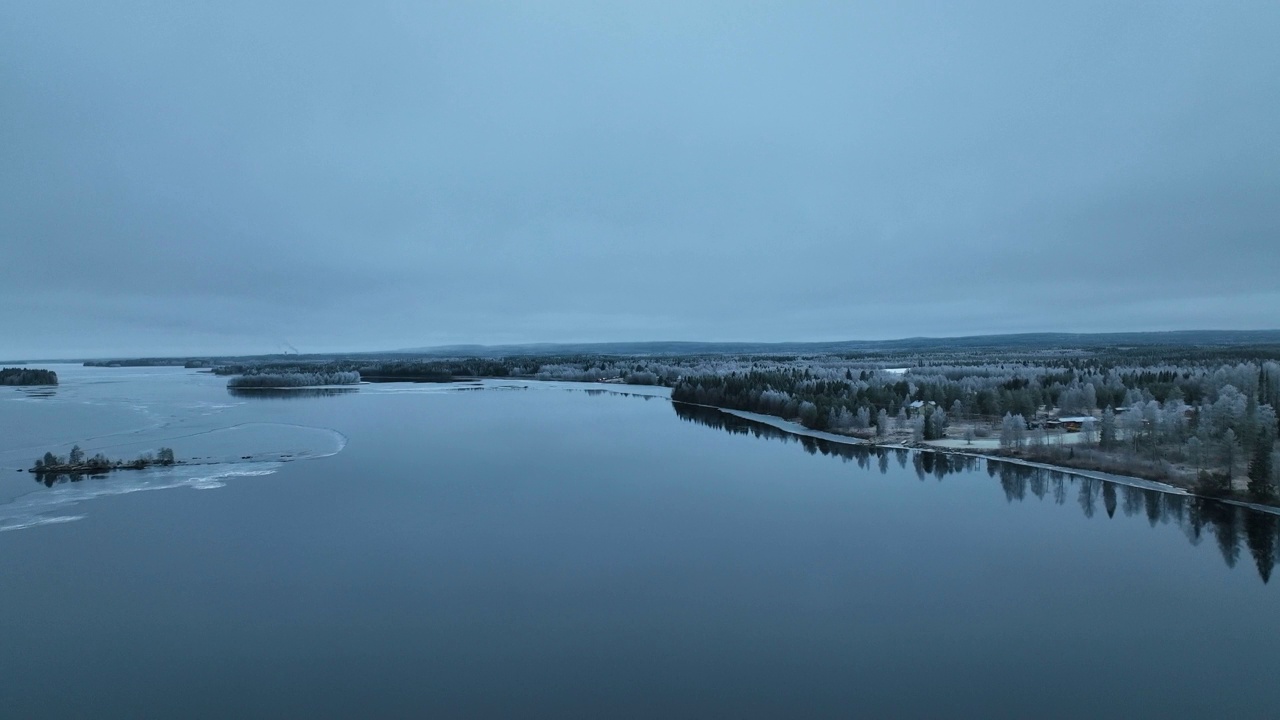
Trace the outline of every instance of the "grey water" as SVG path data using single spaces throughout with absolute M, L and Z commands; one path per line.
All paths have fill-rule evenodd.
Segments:
M 1049 471 L 932 453 L 874 451 L 798 437 L 708 408 L 673 405 L 659 390 L 510 381 L 449 385 L 379 384 L 337 394 L 230 395 L 222 378 L 183 368 L 57 368 L 62 384 L 54 390 L 0 389 L 0 715 L 17 718 L 256 717 L 1275 717 L 1280 699 L 1280 590 L 1269 584 L 1278 542 L 1275 515 Z M 116 457 L 168 446 L 191 465 L 45 483 L 22 471 L 45 450 L 65 453 L 72 443 Z

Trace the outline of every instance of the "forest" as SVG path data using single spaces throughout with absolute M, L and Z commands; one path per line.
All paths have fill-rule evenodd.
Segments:
M 54 371 L 33 368 L 8 367 L 0 369 L 0 385 L 15 386 L 58 385 L 57 375 Z
M 1261 502 L 1274 502 L 1279 484 L 1276 405 L 1280 400 L 1280 363 L 1265 357 L 1241 358 L 1233 351 L 1228 361 L 1199 352 L 1173 351 L 1160 358 L 1146 348 L 1139 358 L 1126 353 L 1096 353 L 1001 362 L 961 363 L 955 358 L 935 357 L 898 369 L 868 368 L 853 360 L 828 358 L 758 360 L 719 372 L 686 375 L 673 385 L 673 400 L 795 419 L 807 427 L 864 437 L 921 443 L 959 437 L 969 442 L 998 433 L 1002 453 L 1071 467 L 1093 469 L 1165 481 L 1212 495 L 1246 497 Z M 1065 417 L 1078 427 L 1078 436 L 1056 429 Z
M 257 371 L 249 369 L 246 373 L 232 378 L 227 383 L 228 388 L 244 390 L 257 389 L 306 388 L 340 385 L 357 385 L 362 381 L 359 372 L 332 370 L 328 371 L 320 370 L 304 371 L 300 370 L 284 371 Z

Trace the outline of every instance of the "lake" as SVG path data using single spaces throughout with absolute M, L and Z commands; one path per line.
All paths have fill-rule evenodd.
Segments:
M 1159 492 L 978 459 L 908 451 L 872 451 L 795 436 L 711 409 L 673 405 L 659 389 L 528 382 L 363 385 L 351 392 L 231 395 L 221 377 L 186 369 L 49 366 L 61 375 L 57 390 L 0 387 L 0 707 L 10 718 L 265 717 L 914 717 L 1276 717 L 1280 700 L 1280 590 L 1268 583 L 1277 552 L 1276 516 Z M 47 449 L 64 454 L 73 442 L 116 458 L 167 446 L 195 464 L 44 484 L 23 470 Z

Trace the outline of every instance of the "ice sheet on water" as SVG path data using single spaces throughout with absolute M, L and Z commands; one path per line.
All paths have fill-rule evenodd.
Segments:
M 117 471 L 101 477 L 89 477 L 73 482 L 66 478 L 49 488 L 42 488 L 0 505 L 0 531 L 24 529 L 43 525 L 69 522 L 85 518 L 84 514 L 63 514 L 73 507 L 92 499 L 144 491 L 188 487 L 194 489 L 213 489 L 225 486 L 226 480 L 231 478 L 270 475 L 282 467 L 282 462 L 256 462 L 249 463 L 183 467 L 154 468 L 140 471 Z

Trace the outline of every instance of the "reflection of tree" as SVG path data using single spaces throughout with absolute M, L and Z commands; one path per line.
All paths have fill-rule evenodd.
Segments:
M 228 394 L 235 397 L 240 398 L 279 400 L 291 400 L 321 397 L 328 397 L 355 393 L 359 392 L 358 388 L 296 388 L 292 389 L 280 388 L 241 389 L 228 387 Z
M 1201 505 L 1199 514 L 1206 524 L 1210 525 L 1224 560 L 1229 567 L 1235 567 L 1239 557 L 1240 548 L 1238 514 L 1235 506 L 1204 500 L 1199 500 Z
M 1095 516 L 1099 494 L 1109 516 L 1113 517 L 1119 503 L 1127 517 L 1144 513 L 1151 526 L 1174 523 L 1179 526 L 1192 544 L 1199 544 L 1204 528 L 1209 528 L 1227 565 L 1235 568 L 1241 551 L 1241 534 L 1257 564 L 1260 577 L 1266 582 L 1276 562 L 1277 546 L 1280 541 L 1280 520 L 1274 515 L 1250 510 L 1208 499 L 1196 498 L 1145 488 L 1122 485 L 1088 477 L 1063 476 L 1059 474 L 1048 474 L 1056 501 L 1060 492 L 1065 495 L 1067 483 L 1078 484 L 1078 500 L 1085 517 Z M 988 472 L 999 479 L 1008 501 L 1028 499 L 1028 486 L 1032 496 L 1043 499 L 1039 492 L 1040 479 L 1046 477 L 1044 470 L 991 460 L 988 464 Z
M 865 453 L 857 453 L 855 458 L 859 468 L 865 470 L 870 468 L 870 452 Z
M 1032 475 L 1029 482 L 1029 486 L 1032 494 L 1036 496 L 1038 499 L 1043 500 L 1048 490 L 1047 478 L 1045 472 L 1042 470 Z
M 798 442 L 808 454 L 840 457 L 845 461 L 856 461 L 863 467 L 869 467 L 869 460 L 872 448 L 837 442 L 805 435 L 797 435 L 763 423 L 736 416 L 714 408 L 676 402 L 672 404 L 678 417 L 687 421 L 732 433 L 789 442 Z
M 1187 521 L 1183 528 L 1184 532 L 1192 546 L 1199 546 L 1203 539 L 1203 528 L 1206 521 L 1202 511 L 1203 503 L 1195 502 L 1190 502 L 1187 514 Z
M 1162 493 L 1152 489 L 1144 489 L 1142 493 L 1147 516 L 1151 527 L 1155 527 L 1157 522 L 1165 520 L 1163 510 L 1163 504 L 1161 500 Z
M 1021 501 L 1025 498 L 1028 480 L 1027 475 L 1027 468 L 1011 463 L 1002 463 L 999 470 L 1000 482 L 1008 502 L 1012 503 L 1015 499 Z
M 1143 501 L 1142 494 L 1140 489 L 1129 485 L 1124 485 L 1120 487 L 1120 491 L 1122 502 L 1122 511 L 1126 517 L 1132 517 L 1141 512 L 1143 505 Z
M 1165 519 L 1179 525 L 1184 523 L 1186 515 L 1186 505 L 1185 498 L 1171 494 L 1162 493 L 1162 499 L 1164 506 Z
M 1275 515 L 1255 511 L 1245 513 L 1245 530 L 1246 542 L 1255 561 L 1259 573 L 1264 583 L 1269 582 L 1269 578 L 1276 561 L 1277 519 Z
M 948 475 L 956 471 L 956 465 L 952 462 L 959 458 L 946 453 L 929 453 L 935 455 L 933 474 L 939 482 Z
M 1115 513 L 1117 506 L 1117 500 L 1116 485 L 1113 483 L 1104 483 L 1103 494 L 1104 507 L 1109 518 L 1114 518 Z
M 985 464 L 988 475 L 997 478 L 1008 502 L 1025 502 L 1029 495 L 1042 501 L 1050 494 L 1056 504 L 1064 504 L 1071 485 L 1077 485 L 1079 507 L 1087 518 L 1095 517 L 1100 498 L 1109 517 L 1114 517 L 1118 505 L 1129 518 L 1144 513 L 1150 525 L 1173 524 L 1180 527 L 1190 544 L 1199 545 L 1207 526 L 1217 543 L 1225 563 L 1233 568 L 1238 564 L 1242 544 L 1248 547 L 1263 582 L 1268 582 L 1277 557 L 1277 545 L 1280 541 L 1280 518 L 1215 500 L 1169 493 L 996 460 L 929 451 L 917 451 L 848 445 L 817 438 L 797 436 L 769 425 L 748 420 L 711 408 L 674 403 L 677 413 L 682 419 L 733 433 L 800 443 L 807 452 L 856 460 L 860 467 L 870 469 L 873 454 L 880 472 L 887 473 L 892 453 L 903 470 L 909 461 L 921 481 L 931 475 L 940 480 L 951 473 L 980 471 L 979 464 Z
M 1080 478 L 1079 502 L 1084 514 L 1088 518 L 1092 518 L 1096 511 L 1096 507 L 1099 481 L 1092 478 Z
M 816 440 L 809 436 L 799 436 L 799 440 L 806 452 L 812 455 L 817 453 L 818 449 Z

